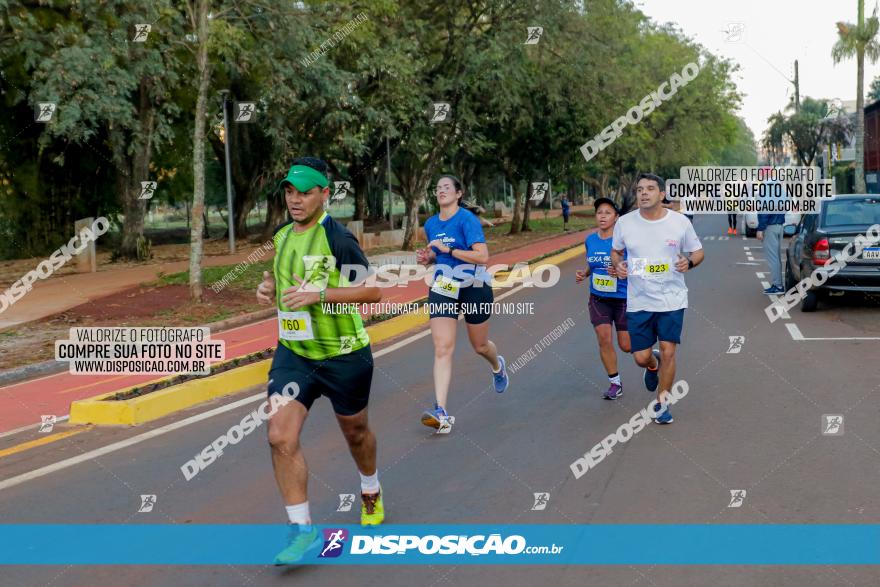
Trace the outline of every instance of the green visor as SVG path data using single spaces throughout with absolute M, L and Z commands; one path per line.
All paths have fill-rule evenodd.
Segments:
M 301 192 L 306 192 L 316 186 L 320 186 L 322 188 L 326 188 L 329 184 L 329 180 L 325 175 L 311 167 L 300 165 L 295 165 L 290 168 L 287 176 L 279 183 L 283 189 L 286 183 L 290 183 Z

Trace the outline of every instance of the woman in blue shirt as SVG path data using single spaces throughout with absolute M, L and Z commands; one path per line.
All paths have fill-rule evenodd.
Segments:
M 494 299 L 491 286 L 491 278 L 486 270 L 489 255 L 484 234 L 479 219 L 472 213 L 460 206 L 463 193 L 461 182 L 453 175 L 442 175 L 436 185 L 436 196 L 441 211 L 427 220 L 424 227 L 429 246 L 417 251 L 417 261 L 423 265 L 437 264 L 428 298 L 431 330 L 435 349 L 433 371 L 436 401 L 433 408 L 424 412 L 421 419 L 422 423 L 436 429 L 437 433 L 449 433 L 455 420 L 445 410 L 452 373 L 452 361 L 455 345 L 458 314 L 464 313 L 469 339 L 474 351 L 490 363 L 495 391 L 501 393 L 507 388 L 508 382 L 504 358 L 498 354 L 496 346 L 488 337 L 489 319 Z
M 604 399 L 617 400 L 623 392 L 617 365 L 617 359 L 612 338 L 612 323 L 616 327 L 619 348 L 629 354 L 631 347 L 626 318 L 627 283 L 624 278 L 618 278 L 616 271 L 611 262 L 612 236 L 620 211 L 616 204 L 610 198 L 599 198 L 594 202 L 598 231 L 588 235 L 585 241 L 587 268 L 576 272 L 576 282 L 580 283 L 589 277 L 590 281 L 589 313 L 591 322 L 594 326 L 599 346 L 601 359 L 608 375 L 610 386 L 604 395 Z

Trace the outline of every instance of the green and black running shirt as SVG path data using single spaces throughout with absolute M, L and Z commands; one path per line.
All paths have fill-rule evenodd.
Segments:
M 369 263 L 353 234 L 324 212 L 316 224 L 303 232 L 295 232 L 291 221 L 276 229 L 274 237 L 275 255 L 273 264 L 278 312 L 279 343 L 284 345 L 297 355 L 314 360 L 322 360 L 350 353 L 366 347 L 370 342 L 359 313 L 355 311 L 348 313 L 325 313 L 321 304 L 317 303 L 292 311 L 282 303 L 282 292 L 295 285 L 293 274 L 297 275 L 307 283 L 303 287 L 312 291 L 348 286 L 352 277 L 346 267 L 356 266 L 368 269 Z

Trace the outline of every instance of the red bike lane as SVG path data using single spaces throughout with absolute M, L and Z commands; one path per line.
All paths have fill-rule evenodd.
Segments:
M 42 415 L 54 415 L 59 418 L 68 414 L 70 402 L 162 379 L 166 376 L 144 375 L 75 375 L 63 372 L 0 387 L 0 434 L 40 423 Z M 275 317 L 211 334 L 212 339 L 225 341 L 225 356 L 227 360 L 276 346 L 278 333 Z M 589 231 L 579 231 L 546 239 L 492 256 L 488 265 L 501 264 L 511 265 L 539 257 L 555 251 L 582 243 Z M 425 297 L 428 289 L 424 281 L 420 280 L 383 290 L 383 303 L 406 303 Z

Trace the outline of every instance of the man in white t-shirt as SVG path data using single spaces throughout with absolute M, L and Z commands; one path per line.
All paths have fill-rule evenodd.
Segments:
M 637 364 L 646 369 L 644 379 L 647 390 L 658 394 L 653 416 L 660 425 L 673 422 L 666 399 L 675 377 L 675 347 L 680 343 L 685 308 L 688 304 L 687 289 L 683 273 L 702 263 L 704 256 L 703 249 L 690 221 L 682 214 L 666 208 L 662 204 L 665 194 L 665 181 L 657 175 L 644 173 L 639 176 L 636 190 L 638 209 L 621 217 L 615 225 L 612 243 L 612 259 L 619 276 L 628 279 L 627 298 L 627 321 L 630 334 L 632 353 Z M 658 340 L 660 348 L 658 352 L 652 348 Z M 624 251 L 628 258 L 624 262 Z

